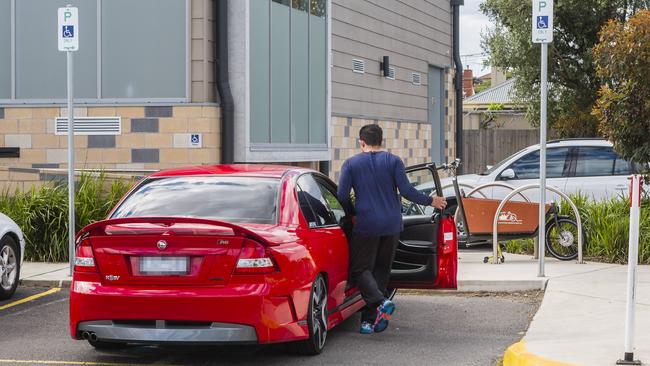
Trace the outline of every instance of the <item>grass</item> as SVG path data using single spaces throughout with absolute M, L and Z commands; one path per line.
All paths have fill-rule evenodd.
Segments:
M 608 200 L 596 202 L 588 200 L 584 195 L 577 194 L 571 197 L 579 210 L 586 236 L 585 257 L 595 260 L 611 263 L 626 263 L 628 255 L 629 209 L 629 197 L 615 197 Z M 650 264 L 650 199 L 647 195 L 642 198 L 640 218 L 639 263 L 644 264 Z M 533 254 L 533 239 L 528 239 L 505 242 L 506 252 L 522 254 Z M 564 201 L 560 206 L 561 214 L 574 217 L 573 213 L 568 204 Z
M 68 257 L 68 192 L 67 185 L 54 182 L 50 182 L 38 188 L 23 192 L 10 192 L 6 190 L 0 194 L 0 211 L 14 220 L 23 231 L 26 241 L 25 260 L 51 262 L 66 261 Z M 108 181 L 104 173 L 93 175 L 89 173 L 83 173 L 76 185 L 75 206 L 76 231 L 91 223 L 105 218 L 111 209 L 131 186 L 134 182 L 124 180 Z

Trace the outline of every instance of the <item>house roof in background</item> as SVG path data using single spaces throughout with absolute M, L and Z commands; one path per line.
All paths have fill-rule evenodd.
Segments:
M 468 98 L 464 99 L 463 104 L 473 108 L 484 106 L 489 106 L 490 104 L 497 103 L 503 104 L 506 106 L 514 106 L 514 102 L 512 97 L 512 93 L 514 88 L 515 78 L 512 78 L 494 87 L 489 88 Z

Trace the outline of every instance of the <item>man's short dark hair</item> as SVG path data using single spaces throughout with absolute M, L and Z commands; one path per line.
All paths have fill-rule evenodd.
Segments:
M 370 146 L 381 146 L 383 139 L 383 130 L 379 125 L 375 124 L 369 124 L 362 127 L 359 132 L 359 139 L 363 141 Z

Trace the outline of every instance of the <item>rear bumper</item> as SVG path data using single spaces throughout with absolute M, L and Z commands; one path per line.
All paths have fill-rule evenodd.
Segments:
M 142 288 L 107 286 L 100 283 L 73 280 L 70 296 L 70 336 L 75 339 L 81 339 L 83 331 L 94 332 L 98 340 L 139 343 L 271 343 L 307 339 L 306 311 L 297 311 L 302 303 L 308 304 L 309 288 L 301 289 L 282 296 L 272 294 L 271 284 L 243 284 L 211 288 L 172 288 L 164 289 L 160 287 Z
M 95 335 L 99 341 L 117 342 L 162 344 L 167 343 L 210 344 L 233 343 L 258 343 L 255 327 L 237 324 L 219 323 L 214 322 L 208 326 L 167 326 L 166 322 L 160 320 L 154 327 L 121 324 L 110 321 L 86 321 L 78 324 L 78 333 L 88 332 Z

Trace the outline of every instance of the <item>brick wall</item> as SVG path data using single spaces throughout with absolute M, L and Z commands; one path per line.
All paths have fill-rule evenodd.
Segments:
M 430 161 L 431 137 L 431 126 L 426 123 L 395 121 L 372 120 L 343 117 L 332 117 L 332 160 L 330 176 L 337 182 L 342 164 L 346 159 L 359 153 L 358 138 L 359 130 L 363 125 L 377 123 L 382 127 L 384 136 L 384 147 L 390 152 L 400 157 L 407 166 L 414 165 Z
M 220 134 L 219 107 L 202 105 L 184 105 L 182 106 L 111 106 L 75 108 L 75 116 L 102 117 L 121 116 L 122 131 L 121 135 L 103 135 L 75 136 L 75 150 L 76 168 L 137 169 L 159 169 L 178 165 L 199 164 L 212 164 L 220 162 Z M 67 136 L 54 135 L 54 117 L 67 117 L 67 108 L 51 107 L 0 107 L 0 147 L 20 147 L 20 158 L 0 158 L 0 166 L 19 168 L 67 168 Z M 189 138 L 190 133 L 197 133 L 201 135 L 202 147 L 190 147 Z

